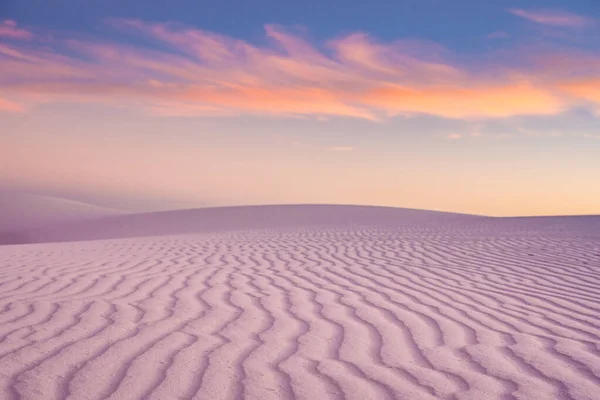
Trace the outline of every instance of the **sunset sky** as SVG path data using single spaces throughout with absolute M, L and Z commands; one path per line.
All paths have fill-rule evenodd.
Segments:
M 0 190 L 16 190 L 57 196 L 138 211 L 244 204 L 321 203 L 381 205 L 496 215 L 600 214 L 600 0 L 495 0 L 301 1 L 87 0 L 1 0 L 0 5 Z

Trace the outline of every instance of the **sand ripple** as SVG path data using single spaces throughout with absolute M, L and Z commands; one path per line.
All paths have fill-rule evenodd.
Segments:
M 600 399 L 600 244 L 598 237 L 548 229 L 509 229 L 510 223 L 440 229 L 357 227 L 253 231 L 0 247 L 0 398 L 8 400 L 27 399 L 318 399 Z

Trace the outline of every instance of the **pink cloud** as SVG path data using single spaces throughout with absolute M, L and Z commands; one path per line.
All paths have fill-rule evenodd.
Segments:
M 533 10 L 511 9 L 509 10 L 512 14 L 533 22 L 545 25 L 564 27 L 583 27 L 589 24 L 591 21 L 587 18 L 569 12 L 553 10 Z
M 329 151 L 338 152 L 349 152 L 353 151 L 353 147 L 349 146 L 333 146 L 329 148 L 331 150 Z
M 511 35 L 505 32 L 501 31 L 495 31 L 497 32 L 493 32 L 487 35 L 486 38 L 491 39 L 507 39 L 511 37 Z
M 462 65 L 451 61 L 447 51 L 434 44 L 415 41 L 399 41 L 382 43 L 363 33 L 355 33 L 319 45 L 273 24 L 264 28 L 270 43 L 260 46 L 230 37 L 170 23 L 160 24 L 131 20 L 112 20 L 110 25 L 131 34 L 143 35 L 166 46 L 165 50 L 82 39 L 37 42 L 0 44 L 0 84 L 6 93 L 11 93 L 29 104 L 57 101 L 96 102 L 114 106 L 139 108 L 160 116 L 233 116 L 246 114 L 278 116 L 350 117 L 379 121 L 395 115 L 429 114 L 449 118 L 473 119 L 510 117 L 516 115 L 553 115 L 581 104 L 600 105 L 597 95 L 575 84 L 580 80 L 600 79 L 600 72 L 589 66 L 600 65 L 597 57 L 569 55 L 571 62 L 551 63 L 552 58 L 565 59 L 564 55 L 549 55 L 530 60 L 535 67 L 521 68 L 505 65 Z M 587 59 L 583 70 L 579 59 Z
M 20 104 L 0 97 L 0 112 L 24 112 L 24 107 Z
M 25 29 L 18 28 L 16 22 L 11 20 L 5 20 L 0 22 L 0 38 L 5 38 L 21 40 L 29 40 L 33 38 L 33 34 Z

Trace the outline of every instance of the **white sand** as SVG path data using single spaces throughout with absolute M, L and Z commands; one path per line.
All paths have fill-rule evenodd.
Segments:
M 15 243 L 20 243 L 24 241 L 23 232 L 28 230 L 68 223 L 89 221 L 98 218 L 113 216 L 122 216 L 126 214 L 122 211 L 111 209 L 71 200 L 33 193 L 0 191 L 0 244 Z
M 0 399 L 311 399 L 600 399 L 600 217 L 497 219 L 384 208 L 325 206 L 269 206 L 185 211 L 104 218 L 95 221 L 62 223 L 53 227 L 20 229 L 21 239 L 31 242 L 64 242 L 0 246 Z M 72 242 L 77 238 L 100 240 Z

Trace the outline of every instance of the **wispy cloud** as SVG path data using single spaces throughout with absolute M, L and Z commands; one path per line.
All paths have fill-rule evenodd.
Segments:
M 600 72 L 589 63 L 596 58 L 588 57 L 584 69 L 579 61 L 583 56 L 570 56 L 571 62 L 548 62 L 550 56 L 527 68 L 506 64 L 463 65 L 451 61 L 447 51 L 432 43 L 399 41 L 382 43 L 363 33 L 356 33 L 323 43 L 316 44 L 279 26 L 265 26 L 268 45 L 259 46 L 246 41 L 173 23 L 149 23 L 138 20 L 111 20 L 109 26 L 133 35 L 142 35 L 162 46 L 134 47 L 119 43 L 88 39 L 38 40 L 32 32 L 28 42 L 8 41 L 0 46 L 0 84 L 5 94 L 25 105 L 56 101 L 97 102 L 116 106 L 140 108 L 157 115 L 186 116 L 218 115 L 231 116 L 246 114 L 283 116 L 350 117 L 379 121 L 397 115 L 429 114 L 449 118 L 471 119 L 511 117 L 517 115 L 553 115 L 584 103 L 600 108 L 600 98 L 579 83 L 600 80 Z M 10 21 L 1 24 L 18 30 L 17 25 Z
M 600 77 L 593 79 L 588 79 L 572 80 L 561 85 L 561 88 L 575 97 L 592 105 L 599 116 L 600 116 Z
M 501 31 L 497 31 L 491 33 L 486 36 L 487 39 L 506 39 L 511 38 L 511 35 L 505 32 Z
M 18 27 L 16 22 L 11 20 L 7 20 L 0 22 L 0 38 L 7 38 L 21 40 L 29 40 L 33 38 L 33 34 L 29 31 Z
M 565 11 L 540 9 L 536 10 L 512 9 L 508 11 L 517 16 L 536 23 L 545 25 L 561 27 L 583 27 L 590 24 L 591 20 L 585 17 Z
M 353 151 L 353 147 L 349 146 L 332 146 L 334 147 L 330 147 L 329 150 L 335 152 L 349 152 Z
M 24 112 L 24 107 L 20 104 L 0 97 L 0 112 Z

